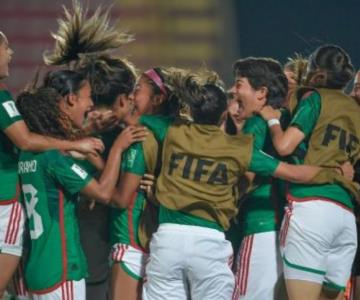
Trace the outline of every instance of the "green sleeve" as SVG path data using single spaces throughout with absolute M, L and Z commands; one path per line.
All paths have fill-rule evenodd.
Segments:
M 168 128 L 169 128 L 173 121 L 173 118 L 159 115 L 142 115 L 140 118 L 140 124 L 141 124 L 149 128 L 154 134 L 156 138 L 159 142 L 163 142 L 166 136 Z
M 11 125 L 16 122 L 20 120 L 22 120 L 22 118 L 20 114 L 17 109 L 16 105 L 11 95 L 8 91 L 4 90 L 0 90 L 0 126 L 1 130 L 4 130 Z
M 90 162 L 88 160 L 84 159 L 85 160 L 78 159 L 74 159 L 75 162 L 87 172 L 93 176 L 94 175 L 98 172 L 97 168 Z
M 275 171 L 279 165 L 280 161 L 260 150 L 254 149 L 252 153 L 251 161 L 250 162 L 249 167 L 249 171 L 251 171 L 259 175 L 267 176 L 271 176 Z
M 321 100 L 320 95 L 316 92 L 314 92 L 305 98 L 300 101 L 296 109 L 294 117 L 291 121 L 290 126 L 296 127 L 300 129 L 304 134 L 307 138 L 311 134 L 316 124 L 320 114 L 321 106 Z
M 132 173 L 137 175 L 142 176 L 144 175 L 146 171 L 146 167 L 143 149 L 142 147 L 142 143 L 135 143 L 130 146 L 124 153 L 122 157 L 122 160 L 121 171 L 124 172 Z
M 249 134 L 253 135 L 254 139 L 254 147 L 258 149 L 262 149 L 264 148 L 267 131 L 267 125 L 266 121 L 259 116 L 255 116 L 247 120 L 242 130 L 244 134 Z
M 57 149 L 52 151 L 48 151 L 47 155 L 47 159 L 45 163 L 46 172 L 60 185 L 68 192 L 71 194 L 79 193 L 93 178 L 80 166 L 76 163 L 74 159 L 68 156 L 62 155 Z

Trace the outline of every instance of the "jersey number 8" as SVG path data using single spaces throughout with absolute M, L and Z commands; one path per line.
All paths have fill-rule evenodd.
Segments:
M 30 229 L 30 237 L 34 240 L 39 238 L 43 232 L 43 225 L 42 220 L 40 215 L 36 212 L 35 207 L 38 201 L 39 200 L 37 196 L 36 197 L 38 191 L 35 189 L 33 185 L 29 184 L 23 184 L 22 188 L 24 195 L 26 207 L 27 215 L 30 221 L 33 220 L 33 229 Z

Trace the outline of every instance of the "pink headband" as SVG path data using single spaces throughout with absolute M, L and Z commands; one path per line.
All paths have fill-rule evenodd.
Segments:
M 164 84 L 161 78 L 156 72 L 154 69 L 150 69 L 144 72 L 144 74 L 150 78 L 156 85 L 166 97 L 167 93 L 167 92 Z

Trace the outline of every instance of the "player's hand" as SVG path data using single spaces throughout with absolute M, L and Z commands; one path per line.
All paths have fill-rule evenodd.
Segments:
M 73 151 L 68 151 L 68 152 L 70 155 L 72 157 L 79 160 L 84 160 L 88 157 L 86 155 L 80 152 L 72 150 Z
M 95 110 L 96 111 L 89 112 L 87 120 L 87 124 L 85 128 L 85 131 L 90 134 L 97 133 L 99 133 L 107 131 L 117 126 L 119 122 L 117 116 L 111 111 L 100 112 Z
M 340 167 L 342 174 L 346 179 L 353 180 L 355 174 L 355 170 L 351 163 L 348 161 L 344 163 L 343 163 Z
M 155 176 L 151 174 L 144 174 L 144 175 L 140 181 L 140 189 L 141 189 L 147 193 L 151 191 L 154 188 L 155 184 Z
M 87 138 L 82 139 L 75 141 L 73 141 L 74 145 L 73 150 L 87 155 L 88 154 L 92 154 L 97 155 L 99 151 L 100 153 L 104 151 L 104 146 L 103 142 L 99 139 L 97 138 L 89 137 Z
M 145 127 L 139 126 L 134 126 L 132 125 L 127 127 L 120 133 L 115 141 L 114 145 L 122 150 L 123 150 L 127 149 L 130 145 L 136 142 L 139 142 L 144 141 L 148 133 L 147 129 Z
M 152 200 L 150 199 L 154 199 L 155 195 L 155 193 L 156 179 L 154 175 L 150 174 L 144 174 L 144 175 L 140 181 L 140 189 L 144 191 L 146 193 L 147 199 Z
M 261 109 L 259 113 L 262 117 L 263 119 L 267 121 L 273 119 L 280 119 L 281 115 L 281 113 L 280 111 L 275 109 L 268 105 L 266 105 Z

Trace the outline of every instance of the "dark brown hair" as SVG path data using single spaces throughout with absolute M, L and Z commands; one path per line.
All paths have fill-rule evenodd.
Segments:
M 323 45 L 318 48 L 313 52 L 309 58 L 309 64 L 307 78 L 307 82 L 310 82 L 312 77 L 316 75 L 316 73 L 321 72 L 325 72 L 326 76 L 325 81 L 317 85 L 317 87 L 321 87 L 333 89 L 341 89 L 345 87 L 349 81 L 353 79 L 355 72 L 354 66 L 353 66 L 350 58 L 346 51 L 340 47 L 335 45 Z
M 59 103 L 63 98 L 55 88 L 42 87 L 34 90 L 32 92 L 26 91 L 21 93 L 17 98 L 16 105 L 25 122 L 31 131 L 42 135 L 49 136 L 60 139 L 74 140 L 82 136 L 80 131 L 76 130 L 73 126 L 71 119 L 64 113 L 60 109 Z
M 287 94 L 288 88 L 288 82 L 281 65 L 279 62 L 270 58 L 263 58 L 247 57 L 249 58 L 241 59 L 236 61 L 233 67 L 235 77 L 239 76 L 247 78 L 252 88 L 256 90 L 260 89 L 262 87 L 266 87 L 268 91 L 267 96 L 267 104 L 275 108 L 281 107 L 284 101 Z

